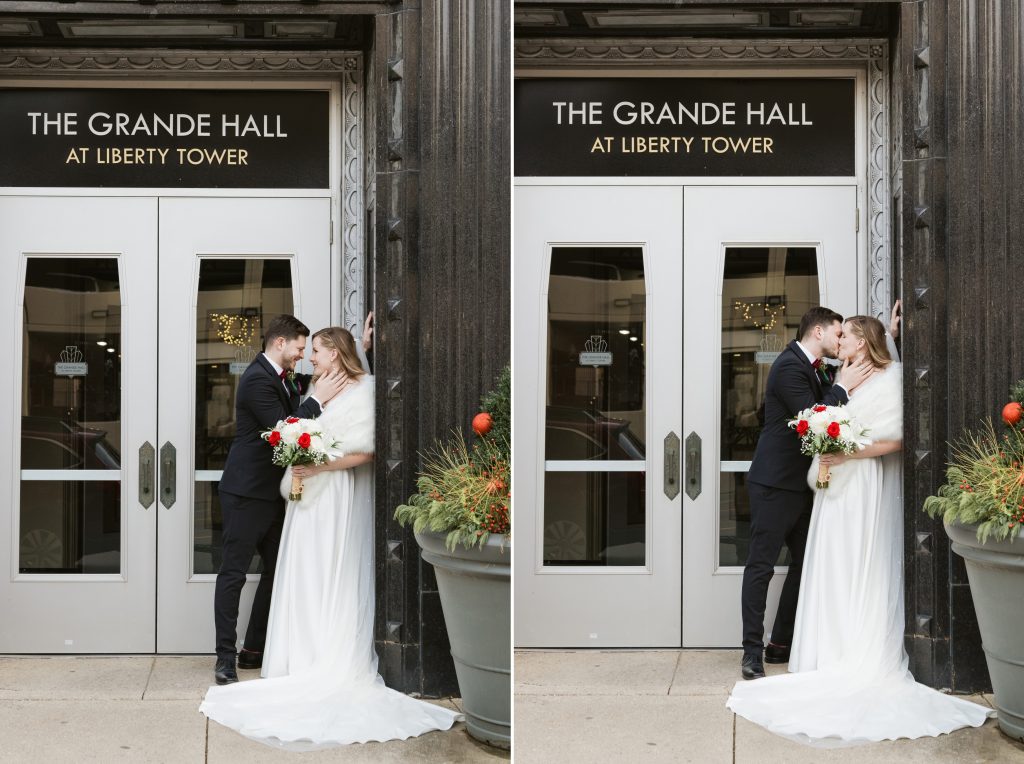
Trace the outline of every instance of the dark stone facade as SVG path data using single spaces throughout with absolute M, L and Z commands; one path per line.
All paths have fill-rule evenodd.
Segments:
M 396 12 L 378 17 L 374 55 L 377 108 L 376 300 L 378 320 L 378 431 L 387 455 L 377 461 L 377 573 L 378 599 L 377 634 L 382 673 L 389 685 L 433 696 L 458 691 L 432 565 L 423 562 L 411 530 L 400 528 L 391 515 L 413 492 L 419 453 L 457 428 L 466 431 L 483 392 L 488 390 L 510 357 L 510 204 L 509 166 L 510 9 L 504 3 L 475 3 L 471 0 L 439 0 L 427 3 L 405 3 Z
M 897 51 L 904 88 L 902 243 L 903 296 L 906 304 L 905 379 L 906 432 L 905 451 L 907 617 L 906 640 L 912 668 L 921 681 L 963 692 L 988 689 L 990 685 L 963 560 L 952 553 L 940 520 L 931 520 L 919 510 L 923 502 L 943 481 L 949 442 L 984 417 L 997 417 L 1012 381 L 1024 376 L 1024 343 L 1019 305 L 1014 296 L 1014 275 L 1024 267 L 1024 230 L 1022 226 L 1022 77 L 1021 3 L 1017 0 L 997 0 L 981 4 L 968 0 L 922 0 L 902 3 Z

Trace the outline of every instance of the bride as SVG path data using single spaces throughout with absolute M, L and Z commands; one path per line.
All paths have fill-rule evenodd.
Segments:
M 262 670 L 264 680 L 211 687 L 199 711 L 252 739 L 289 750 L 312 750 L 346 743 L 403 739 L 433 730 L 450 728 L 460 716 L 448 709 L 412 698 L 386 687 L 378 672 L 373 640 L 374 615 L 373 504 L 371 492 L 374 433 L 374 379 L 362 369 L 352 335 L 344 328 L 330 327 L 313 334 L 311 362 L 317 375 L 334 368 L 347 378 L 339 394 L 328 403 L 319 419 L 327 442 L 336 441 L 326 465 L 296 467 L 285 474 L 281 489 L 287 497 L 293 473 L 304 478 L 302 500 L 288 503 L 275 577 Z
M 941 693 L 916 682 L 908 669 L 909 659 L 904 649 L 903 518 L 900 490 L 902 431 L 902 366 L 893 360 L 896 349 L 887 347 L 883 325 L 875 318 L 855 315 L 843 325 L 838 358 L 853 361 L 867 358 L 874 368 L 872 375 L 852 393 L 846 410 L 867 429 L 873 444 L 850 456 L 831 454 L 820 458 L 832 468 L 830 487 L 816 492 L 806 549 L 788 674 L 736 684 L 726 707 L 775 733 L 816 746 L 829 747 L 890 739 L 934 736 L 967 726 L 981 726 L 994 712 L 969 701 Z M 807 476 L 812 488 L 818 472 L 817 456 Z

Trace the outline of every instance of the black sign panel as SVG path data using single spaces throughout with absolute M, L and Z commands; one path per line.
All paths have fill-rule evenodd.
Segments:
M 647 78 L 584 78 L 518 79 L 515 84 L 515 133 L 514 166 L 516 176 L 855 176 L 855 84 L 853 78 Z
M 0 186 L 29 187 L 194 187 L 320 189 L 329 188 L 329 93 L 322 91 L 83 89 L 11 89 L 0 89 Z

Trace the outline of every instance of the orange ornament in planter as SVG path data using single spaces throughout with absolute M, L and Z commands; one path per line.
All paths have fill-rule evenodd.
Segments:
M 1024 415 L 1024 409 L 1019 402 L 1012 402 L 1003 407 L 1002 414 L 1002 418 L 1005 423 L 1010 426 L 1014 426 L 1019 423 Z
M 472 421 L 472 428 L 478 436 L 482 436 L 488 433 L 492 428 L 493 424 L 493 420 L 490 414 L 485 412 L 481 412 L 474 417 Z

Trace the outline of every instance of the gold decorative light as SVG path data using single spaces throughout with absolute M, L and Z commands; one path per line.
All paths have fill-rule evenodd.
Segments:
M 210 313 L 210 320 L 217 324 L 217 337 L 227 344 L 239 347 L 245 347 L 249 345 L 256 331 L 259 321 L 254 317 L 214 313 Z
M 733 307 L 734 311 L 740 312 L 744 321 L 765 332 L 771 331 L 777 324 L 780 318 L 785 312 L 785 304 L 772 305 L 766 302 L 747 302 L 736 299 Z M 755 310 L 761 312 L 761 318 L 754 317 Z

